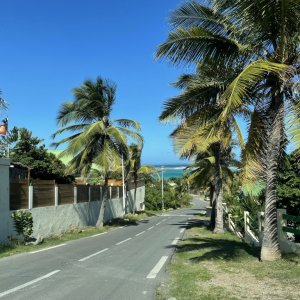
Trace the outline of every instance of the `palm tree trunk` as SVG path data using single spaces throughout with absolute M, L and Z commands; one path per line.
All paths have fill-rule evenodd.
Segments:
M 137 186 L 137 180 L 138 178 L 136 174 L 134 174 L 134 197 L 133 210 L 133 214 L 135 214 L 136 210 L 136 202 Z
M 284 133 L 284 122 L 283 124 L 284 113 L 283 94 L 278 92 L 274 97 L 267 116 L 268 124 L 267 148 L 266 157 L 266 181 L 265 204 L 265 220 L 261 252 L 261 261 L 272 261 L 281 257 L 279 241 L 278 235 L 277 220 L 276 195 L 276 188 L 278 167 L 282 152 Z
M 211 183 L 210 186 L 210 191 L 209 189 L 210 195 L 209 194 L 210 200 L 210 205 L 212 208 L 213 204 L 214 196 L 215 192 L 214 194 L 215 187 L 214 189 L 214 184 Z
M 108 181 L 108 177 L 109 176 L 105 175 L 104 186 L 103 194 L 103 198 L 100 205 L 100 209 L 98 219 L 96 225 L 97 228 L 103 227 L 104 223 L 104 215 L 107 201 L 109 197 Z
M 215 210 L 214 208 L 215 214 L 215 224 L 213 232 L 216 233 L 223 233 L 224 231 L 223 218 L 223 208 L 222 199 L 223 201 L 222 192 L 222 178 L 220 160 L 221 146 L 219 143 L 216 148 L 215 155 L 215 206 Z

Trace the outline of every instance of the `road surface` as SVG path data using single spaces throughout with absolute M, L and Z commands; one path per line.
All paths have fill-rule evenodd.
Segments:
M 194 197 L 192 208 L 170 211 L 158 216 L 151 217 L 141 221 L 136 225 L 122 227 L 106 233 L 68 242 L 62 245 L 30 253 L 26 253 L 6 258 L 0 259 L 0 299 L 10 299 L 17 300 L 21 299 L 50 300 L 132 300 L 155 299 L 155 290 L 165 275 L 165 267 L 171 257 L 178 241 L 183 237 L 184 231 L 190 219 L 204 207 L 205 203 Z

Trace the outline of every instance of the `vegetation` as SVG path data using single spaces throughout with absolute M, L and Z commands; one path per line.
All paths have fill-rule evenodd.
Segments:
M 288 214 L 299 216 L 300 214 L 300 157 L 296 150 L 294 152 L 287 156 L 282 165 L 280 169 L 277 188 L 277 194 L 278 200 L 277 205 L 279 208 L 283 208 L 287 209 Z
M 154 181 L 146 183 L 145 206 L 146 210 L 157 211 L 164 209 L 171 209 L 169 208 L 175 209 L 181 207 L 190 205 L 191 198 L 187 191 L 187 188 L 183 189 L 184 185 L 182 181 L 180 184 L 171 185 L 168 183 L 172 183 L 172 181 L 164 181 L 163 196 L 162 195 L 162 186 L 161 181 L 152 180 Z
M 183 132 L 200 130 L 200 135 L 192 134 L 189 139 L 189 149 L 197 152 L 204 142 L 208 146 L 214 138 L 220 149 L 226 149 L 224 141 L 232 138 L 228 130 L 234 127 L 237 137 L 241 137 L 234 121 L 236 114 L 249 120 L 248 140 L 243 151 L 243 179 L 251 183 L 260 180 L 266 185 L 264 201 L 265 205 L 265 222 L 261 254 L 262 261 L 274 260 L 280 257 L 276 217 L 276 186 L 280 161 L 287 143 L 287 131 L 285 125 L 290 121 L 291 131 L 295 142 L 299 145 L 299 117 L 298 84 L 298 70 L 300 15 L 300 7 L 298 1 L 241 0 L 236 1 L 216 0 L 209 2 L 209 6 L 205 6 L 195 1 L 186 2 L 171 14 L 172 31 L 157 52 L 157 58 L 165 57 L 174 64 L 197 64 L 197 74 L 192 76 L 183 76 L 179 82 L 180 85 L 187 88 L 182 97 L 178 97 L 167 103 L 161 119 L 183 117 Z M 215 175 L 215 183 L 217 204 L 222 190 L 222 179 L 218 166 Z M 209 69 L 216 73 L 220 73 L 224 80 L 217 80 L 217 76 L 207 73 Z M 216 204 L 216 225 L 219 224 L 218 214 L 222 208 Z M 216 167 L 220 160 L 216 155 Z M 193 116 L 192 120 L 188 120 L 187 116 Z M 201 79 L 197 79 L 200 73 Z M 180 137 L 176 136 L 180 143 Z
M 30 169 L 30 178 L 34 179 L 55 180 L 60 183 L 67 183 L 71 182 L 75 178 L 72 176 L 66 176 L 64 172 L 66 167 L 61 161 L 57 158 L 53 154 L 49 153 L 43 144 L 41 139 L 32 135 L 32 132 L 25 128 L 20 128 L 14 127 L 9 132 L 7 136 L 0 137 L 3 144 L 8 144 L 10 148 L 10 158 L 12 162 L 20 163 Z
M 33 232 L 33 220 L 32 215 L 30 211 L 20 210 L 12 212 L 12 217 L 15 230 L 16 231 L 18 235 L 20 235 L 25 243 L 26 243 Z
M 66 145 L 66 149 L 62 151 L 61 156 L 71 156 L 72 158 L 67 168 L 67 172 L 78 173 L 86 177 L 91 170 L 93 164 L 98 166 L 104 178 L 104 201 L 102 201 L 97 226 L 102 228 L 106 201 L 108 198 L 108 180 L 113 170 L 121 164 L 121 158 L 127 160 L 129 156 L 128 143 L 128 137 L 142 143 L 142 137 L 137 131 L 141 130 L 139 123 L 128 119 L 124 119 L 110 120 L 112 108 L 116 100 L 116 85 L 110 81 L 98 77 L 95 82 L 88 80 L 83 83 L 82 86 L 73 90 L 74 96 L 74 102 L 64 102 L 59 111 L 57 118 L 58 123 L 62 128 L 53 134 L 53 138 L 63 133 L 68 132 L 73 133 L 68 137 L 64 138 L 58 142 L 53 143 L 54 146 Z
M 237 299 L 298 299 L 299 295 L 300 257 L 295 255 L 285 255 L 282 259 L 275 262 L 270 262 L 262 264 L 258 260 L 259 252 L 238 239 L 234 236 L 227 232 L 223 234 L 212 234 L 208 227 L 209 221 L 202 218 L 201 220 L 194 218 L 192 227 L 186 231 L 184 237 L 180 243 L 176 246 L 177 250 L 170 264 L 167 268 L 169 275 L 168 279 L 161 285 L 157 293 L 159 299 L 168 299 L 173 297 L 179 300 Z

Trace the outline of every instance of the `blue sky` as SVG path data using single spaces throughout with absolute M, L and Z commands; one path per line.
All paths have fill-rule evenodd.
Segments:
M 0 6 L 1 10 L 0 27 L 1 47 L 0 54 L 0 86 L 2 97 L 9 102 L 8 114 L 10 126 L 27 127 L 34 135 L 44 139 L 47 147 L 52 141 L 50 136 L 57 128 L 55 118 L 61 102 L 72 100 L 72 88 L 79 86 L 85 79 L 94 79 L 99 75 L 112 80 L 118 85 L 117 102 L 113 111 L 112 118 L 130 118 L 139 121 L 142 126 L 142 133 L 145 139 L 143 162 L 155 164 L 180 162 L 173 151 L 172 144 L 168 137 L 172 130 L 172 126 L 159 123 L 158 118 L 165 100 L 179 92 L 169 85 L 175 81 L 179 74 L 189 70 L 176 68 L 164 61 L 155 61 L 154 54 L 157 46 L 164 41 L 169 30 L 168 19 L 171 10 L 177 7 L 182 1 L 178 0 L 163 1 L 159 0 L 113 0 L 109 1 L 99 0 L 2 0 Z

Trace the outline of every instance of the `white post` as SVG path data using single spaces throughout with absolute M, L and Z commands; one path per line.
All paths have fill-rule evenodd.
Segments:
M 162 210 L 164 210 L 164 190 L 163 192 L 164 185 L 163 170 L 163 166 L 161 167 L 161 171 L 162 185 Z
M 55 185 L 55 206 L 58 206 L 59 190 L 58 185 Z
M 91 202 L 91 187 L 89 184 L 88 189 L 88 201 Z
M 122 197 L 123 201 L 123 211 L 125 215 L 125 211 L 126 207 L 125 209 L 126 202 L 125 195 L 126 197 L 125 192 L 125 181 L 124 168 L 124 164 L 123 153 L 122 156 L 122 189 L 123 193 Z
M 110 186 L 109 189 L 110 199 L 112 199 L 112 186 Z
M 248 211 L 244 211 L 244 224 L 245 232 L 247 232 L 248 234 L 249 230 L 249 224 L 248 226 L 249 220 L 249 213 Z
M 28 193 L 28 209 L 32 209 L 33 207 L 33 186 L 31 185 L 29 185 L 28 190 L 29 188 Z
M 77 204 L 77 186 L 74 186 L 74 204 Z

